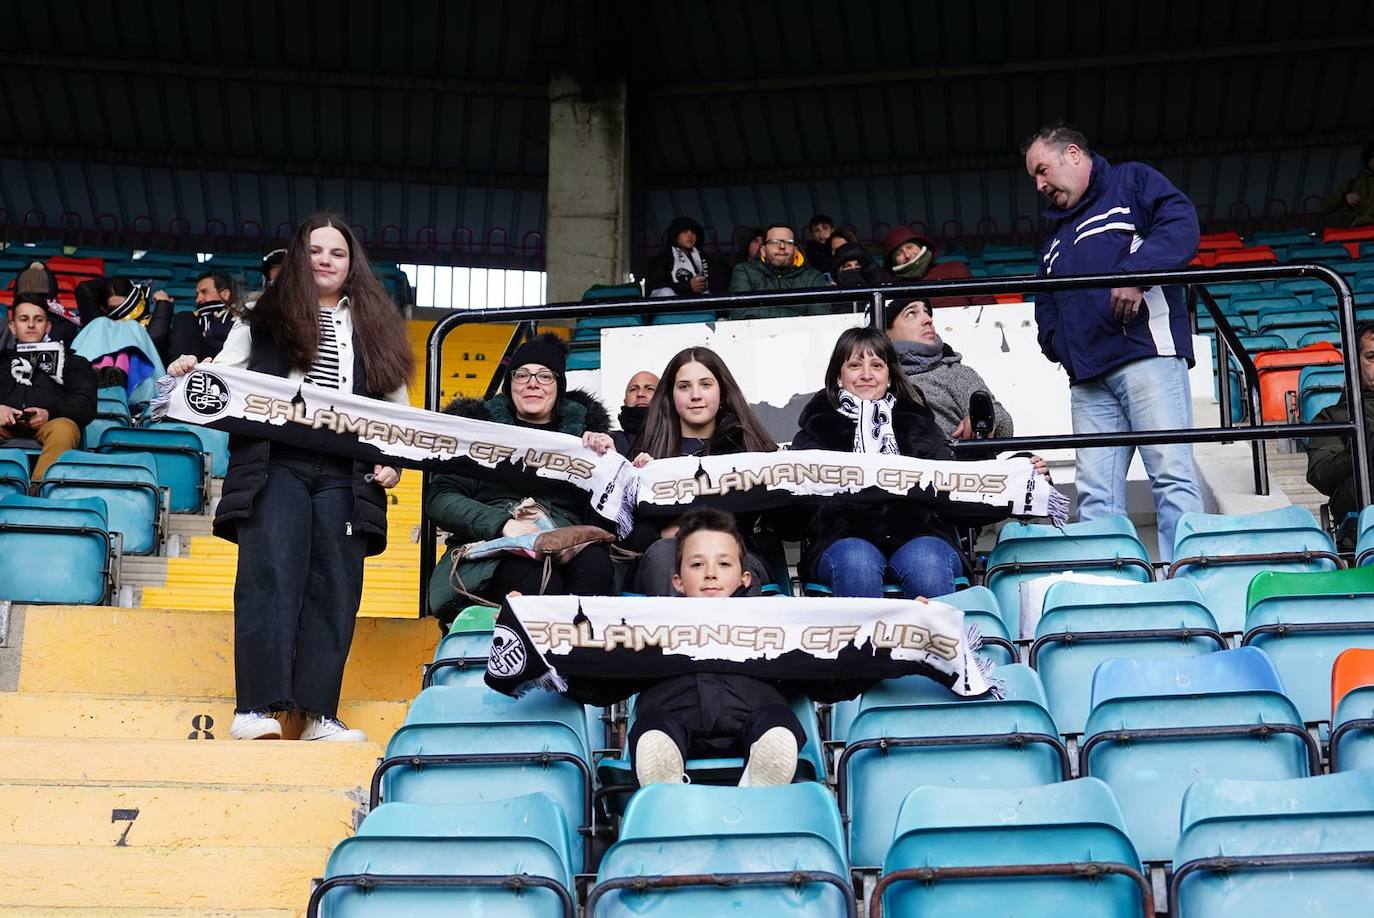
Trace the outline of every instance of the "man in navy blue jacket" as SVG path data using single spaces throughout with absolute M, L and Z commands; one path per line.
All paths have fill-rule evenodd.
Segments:
M 1192 406 L 1187 371 L 1195 359 L 1182 287 L 1078 289 L 1036 296 L 1035 309 L 1040 347 L 1050 360 L 1062 364 L 1070 377 L 1072 422 L 1075 434 L 1192 427 Z M 1142 163 L 1113 164 L 1089 149 L 1085 135 L 1061 122 L 1041 129 L 1023 145 L 1027 170 L 1051 205 L 1043 212 L 1052 226 L 1041 255 L 1040 277 L 1143 272 L 1182 268 L 1195 256 L 1200 233 L 1193 203 L 1156 170 Z M 1161 559 L 1171 559 L 1175 523 L 1182 513 L 1202 510 L 1191 444 L 1139 446 L 1156 505 Z M 1091 520 L 1126 512 L 1126 477 L 1133 447 L 1078 449 L 1076 479 L 1080 520 Z

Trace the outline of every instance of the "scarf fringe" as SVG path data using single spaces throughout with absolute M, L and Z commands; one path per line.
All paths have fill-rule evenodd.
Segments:
M 1055 487 L 1050 486 L 1047 503 L 1047 514 L 1054 526 L 1062 530 L 1067 523 L 1070 506 L 1069 498 Z
M 157 380 L 155 384 L 157 393 L 147 407 L 147 418 L 155 422 L 165 420 L 170 409 L 171 396 L 177 385 L 177 379 L 170 375 L 164 375 Z
M 550 668 L 547 672 L 537 679 L 525 681 L 514 688 L 514 697 L 519 698 L 535 691 L 549 691 L 561 694 L 569 690 L 566 682 L 556 669 Z
M 997 678 L 994 674 L 997 665 L 988 657 L 979 655 L 984 643 L 981 631 L 976 623 L 971 623 L 966 626 L 966 643 L 968 654 L 973 660 L 994 698 L 1001 700 L 1005 697 L 1006 684 L 1004 679 Z
M 635 525 L 635 518 L 638 502 L 639 479 L 634 468 L 630 463 L 626 462 L 618 473 L 623 479 L 622 501 L 615 518 L 619 538 L 623 540 L 629 537 Z

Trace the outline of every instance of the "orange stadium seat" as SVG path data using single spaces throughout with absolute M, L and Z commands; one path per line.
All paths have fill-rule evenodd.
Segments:
M 1337 655 L 1332 668 L 1331 681 L 1331 702 L 1333 715 L 1341 700 L 1351 691 L 1358 688 L 1374 685 L 1374 649 L 1364 648 L 1350 648 Z
M 1216 252 L 1211 264 L 1217 267 L 1228 265 L 1259 264 L 1275 264 L 1279 261 L 1272 248 L 1266 245 L 1260 245 L 1238 249 L 1225 249 Z
M 1255 355 L 1254 361 L 1259 378 L 1263 421 L 1285 421 L 1288 417 L 1288 406 L 1290 393 L 1296 398 L 1300 373 L 1304 367 L 1342 363 L 1341 351 L 1329 342 L 1319 342 L 1295 349 L 1268 351 Z
M 1349 251 L 1351 259 L 1360 259 L 1360 243 L 1374 241 L 1374 226 L 1364 226 L 1351 228 L 1327 228 L 1323 231 L 1322 242 L 1327 243 L 1340 243 Z

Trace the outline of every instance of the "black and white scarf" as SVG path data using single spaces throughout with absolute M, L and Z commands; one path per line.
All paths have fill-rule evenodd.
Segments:
M 993 689 L 987 662 L 976 655 L 981 640 L 976 631 L 966 631 L 962 610 L 937 601 L 773 597 L 731 598 L 523 596 L 507 598 L 497 615 L 485 679 L 492 689 L 515 697 L 536 689 L 558 691 L 584 703 L 607 704 L 627 697 L 661 679 L 696 673 L 736 674 L 775 682 L 825 702 L 855 697 L 877 680 L 915 674 L 929 677 L 962 696 L 980 696 Z
M 672 254 L 673 262 L 670 273 L 673 283 L 686 283 L 694 276 L 708 277 L 708 270 L 705 260 L 697 249 L 685 250 L 676 245 L 671 245 L 670 250 Z
M 159 380 L 159 396 L 150 408 L 154 420 L 165 417 L 362 461 L 451 473 L 481 480 L 514 481 L 535 491 L 574 488 L 586 493 L 592 509 L 627 537 L 637 514 L 680 513 L 695 506 L 709 505 L 740 512 L 820 502 L 837 494 L 860 500 L 913 500 L 954 512 L 996 508 L 1001 516 L 1047 516 L 1061 525 L 1067 517 L 1068 501 L 1024 458 L 970 462 L 923 460 L 883 452 L 855 453 L 816 450 L 657 459 L 638 471 L 619 453 L 596 454 L 571 435 L 426 411 L 286 378 L 212 364 L 203 364 L 184 376 Z
M 838 400 L 838 412 L 855 423 L 854 452 L 865 454 L 877 453 L 895 455 L 900 453 L 893 426 L 893 415 L 896 399 L 890 392 L 875 400 L 861 398 L 845 389 L 840 389 Z

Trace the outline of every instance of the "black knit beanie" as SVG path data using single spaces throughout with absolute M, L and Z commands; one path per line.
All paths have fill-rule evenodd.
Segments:
M 565 381 L 567 346 L 562 339 L 552 333 L 545 333 L 528 340 L 517 348 L 507 368 L 505 387 L 507 392 L 512 392 L 511 374 L 517 369 L 527 364 L 538 364 L 546 367 L 555 374 L 558 380 L 558 389 L 560 398 L 566 388 Z

